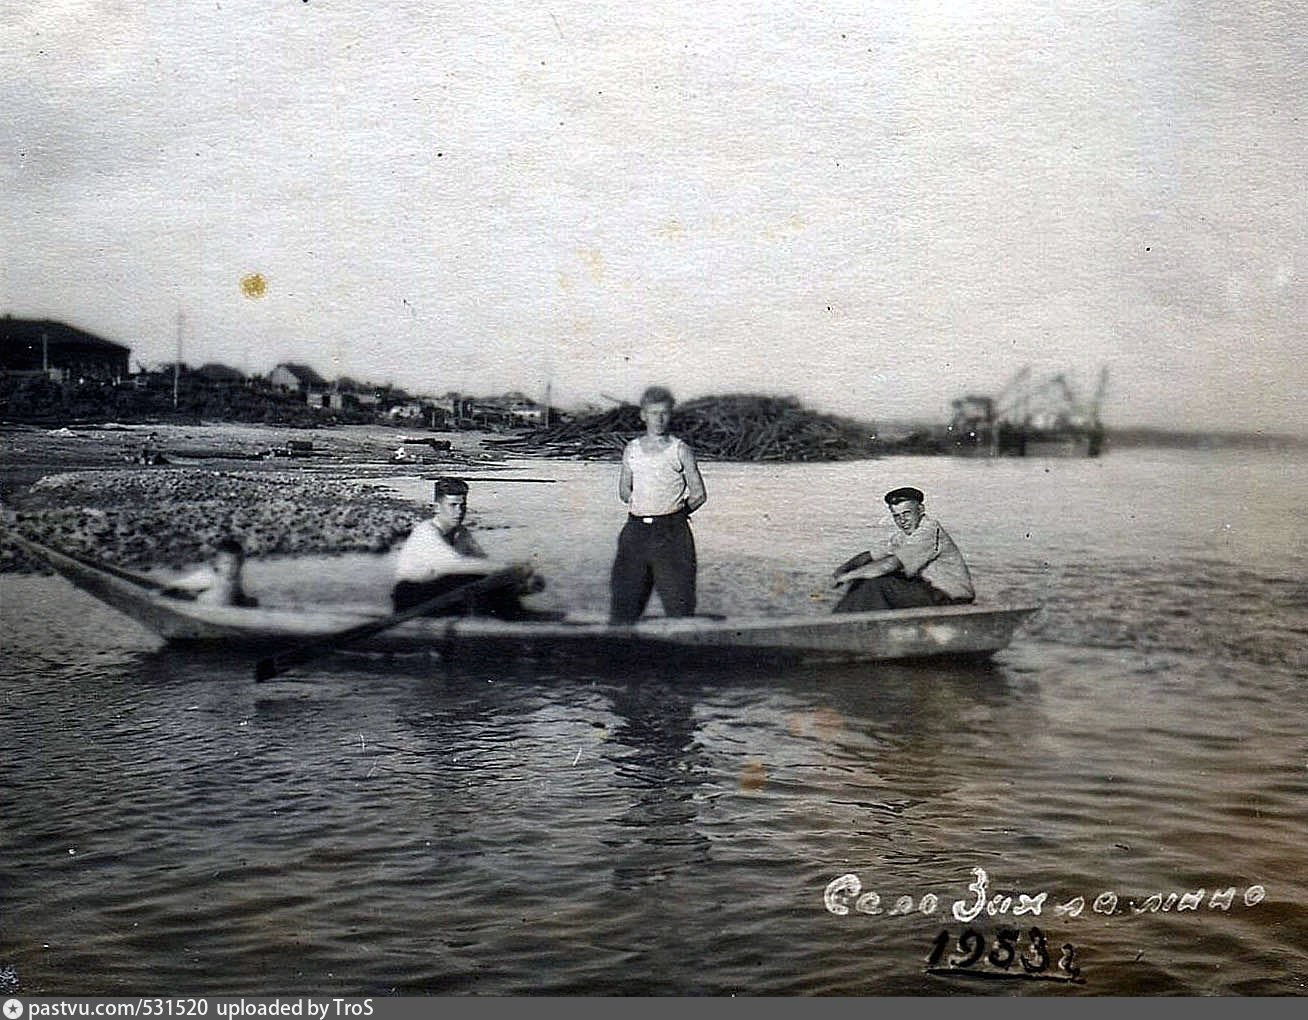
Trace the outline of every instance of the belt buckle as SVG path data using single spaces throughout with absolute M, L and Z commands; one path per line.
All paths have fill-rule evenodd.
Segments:
M 654 518 L 651 516 L 641 517 L 642 523 L 649 525 L 648 524 L 654 523 Z

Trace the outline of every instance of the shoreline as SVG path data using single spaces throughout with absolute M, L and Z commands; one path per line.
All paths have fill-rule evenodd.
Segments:
M 230 535 L 240 541 L 251 558 L 349 552 L 384 552 L 405 536 L 427 508 L 387 492 L 381 483 L 399 473 L 468 475 L 505 469 L 504 458 L 484 451 L 482 433 L 446 433 L 452 449 L 396 463 L 389 458 L 404 439 L 436 434 L 375 426 L 349 426 L 296 432 L 296 437 L 314 443 L 312 457 L 253 459 L 258 452 L 285 440 L 285 428 L 247 425 L 114 426 L 91 429 L 7 428 L 0 432 L 0 495 L 8 518 L 0 530 L 0 573 L 48 573 L 6 538 L 10 526 L 37 541 L 123 567 L 179 569 L 206 559 L 221 539 Z M 162 466 L 128 463 L 149 433 L 157 432 L 164 455 L 188 449 L 213 453 Z
M 285 426 L 224 423 L 189 425 L 103 425 L 46 429 L 25 425 L 0 425 L 0 500 L 7 520 L 0 521 L 0 573 L 49 573 L 6 538 L 9 527 L 64 550 L 127 568 L 182 568 L 204 560 L 227 534 L 241 542 L 251 558 L 358 552 L 384 552 L 398 543 L 427 512 L 426 503 L 388 492 L 384 483 L 397 477 L 454 474 L 474 480 L 505 472 L 526 475 L 513 481 L 556 482 L 563 471 L 549 465 L 573 463 L 578 458 L 510 457 L 494 444 L 503 435 L 495 432 L 443 432 L 370 425 L 288 430 Z M 129 463 L 151 432 L 157 433 L 163 454 L 178 461 L 164 466 Z M 259 457 L 286 442 L 289 436 L 313 445 L 307 457 Z M 400 447 L 418 452 L 402 462 L 391 459 Z M 434 450 L 425 440 L 449 441 L 450 450 Z
M 513 481 L 547 483 L 559 480 L 550 463 L 573 463 L 587 458 L 526 456 L 499 447 L 505 434 L 487 431 L 445 431 L 373 425 L 339 425 L 314 429 L 244 423 L 128 424 L 110 422 L 74 427 L 45 428 L 16 424 L 0 426 L 0 501 L 14 520 L 0 523 L 0 573 L 48 573 L 48 569 L 6 539 L 8 527 L 65 551 L 129 569 L 182 569 L 207 559 L 224 536 L 239 540 L 250 558 L 360 552 L 382 553 L 396 545 L 428 511 L 428 505 L 387 492 L 384 483 L 399 476 L 454 474 L 472 481 L 506 471 L 524 475 Z M 132 463 L 152 432 L 168 464 Z M 311 446 L 290 456 L 288 439 Z M 438 450 L 427 444 L 431 439 L 450 448 Z M 406 450 L 405 460 L 393 459 L 399 449 Z M 268 456 L 277 447 L 287 456 Z

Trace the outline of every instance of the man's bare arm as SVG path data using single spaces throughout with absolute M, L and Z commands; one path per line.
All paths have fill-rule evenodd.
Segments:
M 841 583 L 861 579 L 869 579 L 886 575 L 900 569 L 902 565 L 897 557 L 892 554 L 875 559 L 871 559 L 863 565 L 848 571 L 836 570 L 836 582 Z
M 681 443 L 681 457 L 687 489 L 686 502 L 687 513 L 693 513 L 705 504 L 707 500 L 707 492 L 693 452 L 687 444 Z
M 629 503 L 631 498 L 633 485 L 632 475 L 630 467 L 624 459 L 621 468 L 619 483 L 619 495 L 622 502 Z
M 869 551 L 864 551 L 859 553 L 836 568 L 833 572 L 833 576 L 839 578 L 841 575 L 870 563 L 873 558 Z

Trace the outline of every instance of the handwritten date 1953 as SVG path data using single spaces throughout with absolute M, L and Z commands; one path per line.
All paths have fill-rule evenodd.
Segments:
M 950 930 L 942 930 L 936 938 L 926 962 L 928 973 L 961 977 L 992 978 L 1018 978 L 1083 983 L 1080 968 L 1075 961 L 1075 947 L 1070 943 L 1063 943 L 1055 964 L 1045 935 L 1038 926 L 1030 928 L 1023 940 L 1017 928 L 999 928 L 994 933 L 993 944 L 979 932 L 969 926 L 954 939 Z M 951 942 L 956 948 L 951 952 Z

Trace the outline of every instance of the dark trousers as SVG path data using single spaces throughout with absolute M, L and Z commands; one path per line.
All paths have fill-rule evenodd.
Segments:
M 657 591 L 666 615 L 670 617 L 694 616 L 696 601 L 696 551 L 687 513 L 678 513 L 650 518 L 650 524 L 640 517 L 630 516 L 620 535 L 610 577 L 611 597 L 610 622 L 620 624 L 632 624 L 641 617 L 653 590 Z
M 520 619 L 525 613 L 516 591 L 505 589 L 481 593 L 458 600 L 442 608 L 438 608 L 428 614 L 434 616 L 473 615 L 488 615 L 503 619 Z M 426 582 L 418 582 L 403 580 L 396 583 L 392 591 L 392 603 L 395 612 L 401 612 L 467 584 L 481 579 L 483 575 L 471 574 L 451 574 Z
M 847 590 L 832 612 L 841 613 L 964 604 L 971 603 L 973 599 L 954 599 L 935 588 L 919 577 L 909 578 L 899 571 L 871 579 L 860 579 L 850 582 Z

